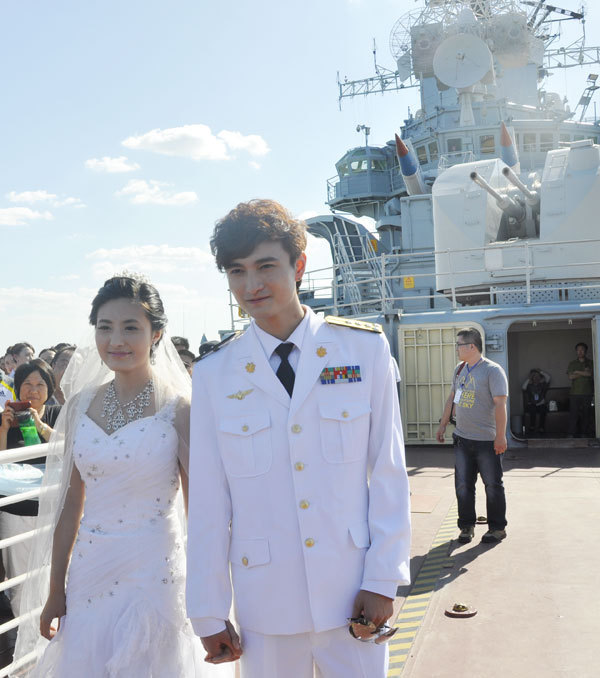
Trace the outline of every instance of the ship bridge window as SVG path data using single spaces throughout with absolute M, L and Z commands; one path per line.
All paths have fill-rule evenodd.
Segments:
M 452 138 L 447 140 L 447 147 L 449 153 L 456 153 L 462 151 L 462 138 Z
M 523 133 L 523 150 L 527 152 L 535 152 L 537 147 L 537 141 L 535 133 Z
M 560 142 L 567 143 L 571 141 L 571 135 L 567 134 L 560 134 L 559 139 Z
M 418 160 L 421 165 L 427 164 L 428 160 L 427 156 L 427 152 L 425 146 L 418 146 L 420 147 L 416 147 L 416 152 Z
M 481 135 L 480 138 L 480 148 L 482 154 L 495 154 L 495 140 L 494 135 Z
M 574 141 L 580 141 L 584 139 L 585 138 L 584 135 L 575 135 L 574 137 Z
M 349 173 L 348 165 L 344 163 L 345 164 L 342 164 L 338 165 L 337 169 L 338 171 L 338 175 L 341 177 L 347 176 Z
M 371 169 L 375 171 L 386 171 L 387 168 L 385 160 L 381 159 L 371 159 Z
M 367 171 L 368 167 L 368 160 L 365 158 L 361 159 L 357 159 L 350 162 L 350 167 L 353 172 L 360 172 Z
M 429 155 L 431 163 L 432 162 L 437 162 L 439 155 L 438 146 L 437 142 L 432 142 L 428 144 Z
M 547 133 L 541 133 L 540 136 L 540 151 L 545 152 L 552 150 L 554 147 L 554 138 L 553 134 Z

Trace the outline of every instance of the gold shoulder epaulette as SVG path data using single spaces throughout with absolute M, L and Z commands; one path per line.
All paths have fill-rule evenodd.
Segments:
M 243 333 L 243 331 L 234 331 L 219 342 L 215 341 L 207 342 L 200 347 L 200 352 L 193 362 L 197 362 L 216 352 L 235 339 L 239 338 Z
M 381 324 L 368 322 L 352 318 L 335 316 L 325 316 L 324 320 L 329 324 L 346 327 L 350 328 L 378 333 L 382 333 L 383 329 Z

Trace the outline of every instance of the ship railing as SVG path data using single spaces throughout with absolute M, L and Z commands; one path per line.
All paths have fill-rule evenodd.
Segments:
M 565 268 L 565 258 L 555 263 L 536 261 L 536 249 L 558 246 L 580 248 L 585 245 L 588 252 L 600 251 L 600 239 L 586 239 L 549 242 L 526 241 L 494 244 L 493 251 L 503 250 L 520 254 L 521 261 L 516 265 L 502 266 L 502 277 L 493 278 L 484 266 L 452 266 L 457 253 L 472 255 L 481 260 L 488 247 L 417 251 L 375 255 L 355 260 L 351 263 L 336 261 L 336 265 L 307 272 L 300 293 L 309 299 L 312 310 L 333 314 L 360 315 L 386 314 L 396 309 L 444 310 L 477 304 L 491 305 L 520 304 L 529 305 L 542 302 L 600 302 L 600 276 L 587 274 L 582 270 L 600 270 L 600 259 L 569 262 L 570 273 L 568 279 L 553 276 L 553 271 L 560 272 Z M 444 273 L 447 282 L 442 292 L 435 290 L 435 257 L 447 257 L 449 265 Z M 464 284 L 465 276 L 482 280 L 481 284 Z M 378 266 L 373 268 L 373 258 L 377 259 Z M 572 275 L 578 269 L 582 271 L 581 275 Z M 347 269 L 352 269 L 352 275 L 348 275 Z M 360 298 L 355 294 L 361 290 Z
M 31 459 L 46 456 L 48 452 L 48 443 L 35 445 L 0 452 L 0 473 L 2 465 L 26 462 Z M 0 534 L 0 550 L 4 550 L 16 544 L 30 542 L 40 534 L 50 529 L 50 526 L 40 529 L 26 530 L 8 537 Z M 0 624 L 0 637 L 14 630 L 25 620 L 40 614 L 41 607 L 33 609 L 21 609 L 14 618 Z M 0 669 L 0 678 L 6 678 L 10 675 L 19 675 L 19 669 L 24 669 L 36 659 L 36 653 L 32 652 Z M 0 499 L 0 510 L 25 500 L 35 500 L 39 498 L 40 487 L 4 497 Z M 27 577 L 40 571 L 36 570 L 21 573 L 0 583 L 0 591 L 5 592 L 23 584 Z M 3 638 L 0 642 L 0 646 L 8 647 Z
M 339 174 L 327 179 L 327 202 L 330 202 L 336 199 L 337 195 L 336 194 L 336 186 L 339 184 L 340 180 Z
M 451 152 L 440 155 L 438 166 L 438 174 L 447 169 L 457 164 L 460 164 L 474 162 L 476 159 L 472 150 L 465 151 Z

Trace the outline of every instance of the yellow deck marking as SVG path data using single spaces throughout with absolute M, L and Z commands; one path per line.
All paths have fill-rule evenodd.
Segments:
M 429 551 L 406 599 L 394 625 L 399 630 L 389 643 L 390 661 L 387 677 L 394 678 L 401 676 L 415 638 L 427 611 L 430 599 L 432 595 L 443 568 L 451 564 L 451 560 L 448 556 L 448 546 L 456 534 L 457 506 L 455 503 L 449 510 L 435 536 Z

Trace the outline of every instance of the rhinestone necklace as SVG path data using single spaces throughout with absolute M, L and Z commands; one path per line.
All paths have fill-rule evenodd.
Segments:
M 109 385 L 104 395 L 103 402 L 102 418 L 107 418 L 107 427 L 108 431 L 115 431 L 129 423 L 143 417 L 145 408 L 149 406 L 151 396 L 154 392 L 154 384 L 151 378 L 141 392 L 122 406 L 116 393 L 114 379 Z

